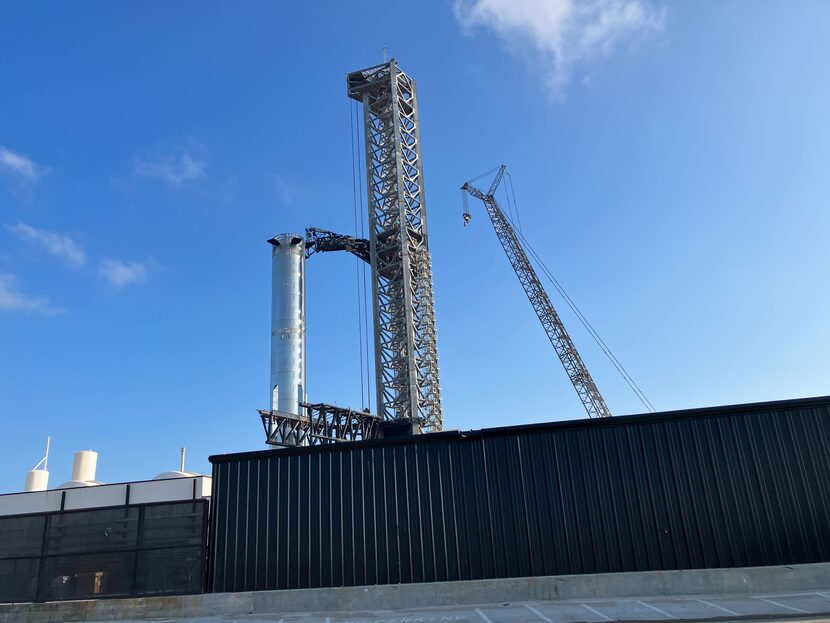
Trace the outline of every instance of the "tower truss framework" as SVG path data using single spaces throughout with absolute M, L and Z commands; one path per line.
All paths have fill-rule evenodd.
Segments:
M 394 59 L 386 63 L 351 73 L 347 77 L 348 97 L 363 103 L 373 301 L 376 383 L 378 414 L 385 419 L 411 420 L 425 430 L 441 430 L 442 417 L 431 263 L 429 250 L 415 81 L 402 71 Z

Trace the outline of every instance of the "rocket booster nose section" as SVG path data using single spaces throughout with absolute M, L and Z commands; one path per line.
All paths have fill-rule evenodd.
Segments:
M 272 246 L 271 368 L 269 395 L 271 409 L 293 414 L 300 414 L 299 402 L 305 402 L 305 251 L 304 238 L 298 234 L 284 233 L 274 236 L 269 242 Z
M 291 233 L 285 233 L 281 234 L 278 234 L 266 241 L 275 247 L 284 246 L 290 246 L 299 245 L 305 241 L 302 235 Z

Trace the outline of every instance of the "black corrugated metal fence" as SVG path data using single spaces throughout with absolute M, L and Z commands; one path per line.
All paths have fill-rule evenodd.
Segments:
M 639 416 L 566 422 L 459 433 L 438 433 L 407 438 L 213 457 L 213 505 L 209 587 L 214 591 L 231 591 L 419 582 L 546 575 L 830 562 L 830 397 Z
M 0 517 L 0 602 L 19 602 L 112 597 L 198 593 L 203 592 L 208 500 L 182 501 L 64 511 Z

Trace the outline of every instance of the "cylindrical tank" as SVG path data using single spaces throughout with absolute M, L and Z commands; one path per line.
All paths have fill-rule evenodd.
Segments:
M 48 489 L 49 471 L 42 469 L 35 469 L 27 472 L 26 476 L 24 492 L 44 491 Z
M 97 452 L 89 450 L 85 450 L 75 452 L 71 478 L 73 481 L 88 482 L 95 481 L 97 462 Z
M 71 480 L 64 483 L 57 488 L 60 489 L 97 486 L 103 484 L 96 480 L 97 452 L 89 450 L 75 451 Z
M 272 246 L 272 283 L 270 399 L 271 409 L 292 414 L 300 414 L 299 403 L 306 399 L 305 373 L 305 246 L 303 237 L 296 234 L 280 234 L 268 241 Z

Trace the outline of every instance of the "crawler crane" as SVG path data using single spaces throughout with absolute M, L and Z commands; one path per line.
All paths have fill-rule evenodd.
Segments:
M 495 198 L 495 193 L 504 175 L 506 167 L 501 165 L 487 192 L 478 189 L 469 182 L 462 185 L 462 191 L 482 201 L 486 209 L 499 240 L 526 294 L 578 395 L 590 417 L 610 417 L 611 413 L 580 356 L 540 281 L 516 233 Z M 470 220 L 470 212 L 465 208 L 464 216 L 465 226 Z

